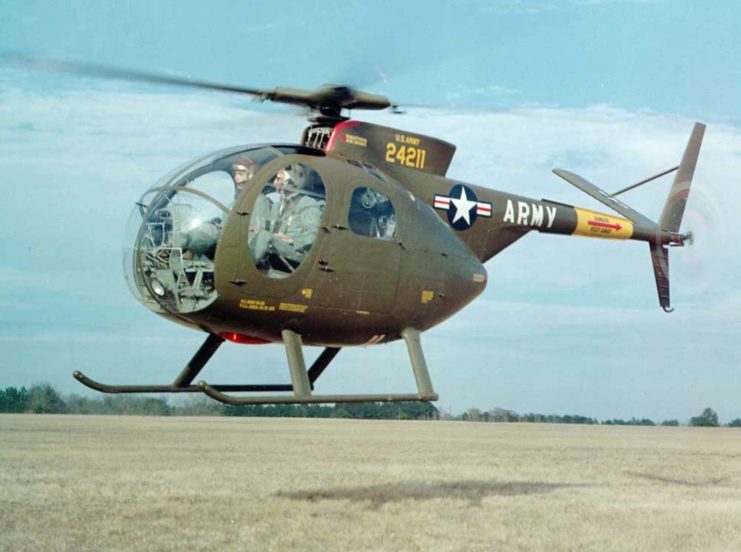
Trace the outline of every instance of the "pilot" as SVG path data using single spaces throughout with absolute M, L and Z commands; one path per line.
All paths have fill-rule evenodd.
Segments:
M 240 158 L 232 163 L 230 173 L 234 182 L 235 192 L 235 199 L 236 199 L 249 181 L 254 177 L 257 170 L 257 165 L 254 160 L 247 158 Z
M 272 195 L 277 195 L 274 202 L 269 206 L 270 212 L 265 224 L 265 230 L 260 231 L 251 244 L 254 258 L 258 265 L 269 253 L 274 253 L 281 260 L 279 265 L 272 264 L 275 269 L 284 272 L 291 272 L 298 266 L 313 243 L 319 226 L 324 204 L 323 199 L 318 199 L 309 189 L 306 170 L 301 164 L 291 164 L 277 172 L 272 184 L 275 191 Z

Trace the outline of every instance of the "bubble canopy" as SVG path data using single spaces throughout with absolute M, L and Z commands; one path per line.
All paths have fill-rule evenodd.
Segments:
M 224 224 L 237 198 L 249 189 L 261 168 L 270 161 L 287 154 L 307 153 L 306 148 L 299 146 L 258 145 L 233 147 L 203 156 L 168 174 L 143 194 L 132 210 L 127 227 L 124 248 L 124 271 L 127 283 L 134 296 L 152 311 L 180 315 L 200 311 L 215 301 L 218 295 L 215 288 L 214 263 L 216 247 Z

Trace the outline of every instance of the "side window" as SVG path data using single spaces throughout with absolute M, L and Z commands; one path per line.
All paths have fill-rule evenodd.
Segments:
M 318 173 L 306 165 L 295 163 L 281 168 L 266 184 L 257 198 L 251 214 L 248 241 L 251 257 L 257 268 L 269 277 L 278 278 L 285 278 L 297 269 L 315 242 L 326 202 L 325 187 Z
M 351 201 L 349 216 L 349 226 L 355 234 L 386 240 L 394 240 L 396 233 L 396 214 L 389 198 L 383 194 L 370 188 L 360 187 L 354 190 Z

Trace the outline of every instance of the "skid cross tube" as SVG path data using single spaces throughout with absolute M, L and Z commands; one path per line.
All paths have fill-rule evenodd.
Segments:
M 314 362 L 308 372 L 309 381 L 313 390 L 313 384 L 319 377 L 330 363 L 340 351 L 340 347 L 326 347 L 324 350 Z
M 215 334 L 209 334 L 207 338 L 195 354 L 191 360 L 173 382 L 173 386 L 180 387 L 188 386 L 192 383 L 193 379 L 197 376 L 219 347 L 224 342 L 224 338 Z

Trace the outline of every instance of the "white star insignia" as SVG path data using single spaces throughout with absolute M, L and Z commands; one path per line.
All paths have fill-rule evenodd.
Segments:
M 461 187 L 461 194 L 459 198 L 455 198 L 451 197 L 450 200 L 456 208 L 456 212 L 452 222 L 454 223 L 463 218 L 470 227 L 471 222 L 470 219 L 470 213 L 472 209 L 476 208 L 478 202 L 474 201 L 470 201 L 467 196 L 465 188 Z

